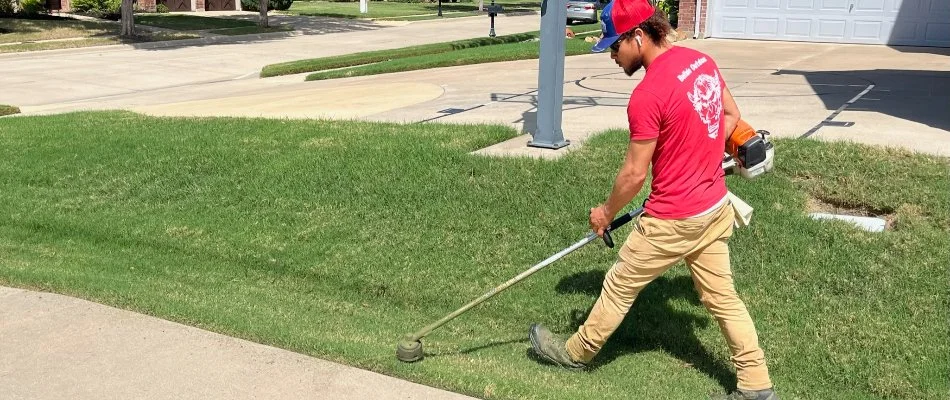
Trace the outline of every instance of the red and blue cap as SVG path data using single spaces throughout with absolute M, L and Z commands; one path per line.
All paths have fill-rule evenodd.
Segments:
M 602 52 L 606 50 L 619 39 L 620 35 L 636 27 L 645 21 L 653 15 L 655 11 L 654 6 L 647 0 L 613 0 L 604 7 L 601 16 L 602 38 L 592 47 L 592 52 Z

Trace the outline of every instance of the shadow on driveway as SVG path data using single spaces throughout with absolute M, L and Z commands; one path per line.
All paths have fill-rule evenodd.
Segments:
M 775 75 L 801 75 L 806 79 L 828 110 L 835 111 L 854 99 L 853 103 L 847 106 L 847 111 L 864 111 L 875 112 L 922 124 L 945 131 L 950 131 L 950 71 L 874 69 L 874 70 L 828 71 L 813 71 L 781 70 Z M 831 87 L 837 87 L 835 93 L 822 94 Z M 844 92 L 839 91 L 842 85 L 847 85 L 848 90 Z

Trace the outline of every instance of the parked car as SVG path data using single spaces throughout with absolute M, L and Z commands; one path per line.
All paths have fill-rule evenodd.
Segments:
M 567 25 L 575 22 L 594 23 L 598 22 L 600 12 L 602 9 L 609 1 L 602 2 L 598 0 L 587 1 L 569 0 L 567 2 Z

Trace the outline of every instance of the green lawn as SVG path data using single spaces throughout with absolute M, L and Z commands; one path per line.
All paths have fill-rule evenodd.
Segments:
M 514 43 L 533 39 L 538 35 L 530 33 L 508 35 L 492 38 L 488 37 L 407 47 L 341 55 L 337 56 L 300 60 L 270 65 L 263 67 L 261 77 L 269 77 L 347 67 L 418 56 L 424 56 L 443 53 L 450 53 L 459 49 L 496 45 L 506 43 Z
M 295 1 L 289 10 L 284 13 L 299 15 L 344 18 L 362 18 L 408 20 L 425 19 L 418 17 L 436 18 L 438 10 L 437 2 L 427 3 L 416 3 L 371 1 L 368 5 L 368 14 L 360 14 L 359 2 Z M 471 1 L 453 2 L 442 2 L 443 17 L 474 16 L 479 4 Z M 499 1 L 495 3 L 502 5 L 506 12 L 533 10 L 540 10 L 540 2 L 510 1 Z M 492 2 L 484 1 L 486 7 Z
M 35 20 L 4 18 L 0 18 L 0 31 L 8 32 L 0 35 L 0 53 L 5 53 L 85 47 L 130 43 L 136 43 L 197 38 L 198 36 L 185 33 L 153 33 L 141 32 L 133 39 L 124 39 L 119 37 L 120 26 L 116 24 L 65 19 L 55 20 Z
M 510 43 L 484 47 L 468 48 L 437 54 L 402 58 L 383 61 L 376 63 L 329 71 L 316 72 L 307 76 L 306 80 L 321 80 L 370 75 L 444 67 L 539 58 L 540 50 L 539 42 L 533 42 Z M 565 56 L 591 54 L 592 43 L 587 43 L 579 36 L 572 40 L 566 40 Z
M 137 14 L 134 19 L 136 24 L 140 24 L 162 28 L 184 31 L 250 27 L 256 27 L 256 22 L 244 20 L 186 15 L 176 14 Z
M 118 31 L 118 25 L 109 23 L 62 19 L 63 20 L 37 20 L 6 18 L 0 18 L 0 31 L 5 32 L 0 35 L 0 44 L 72 38 L 89 38 L 116 35 Z
M 145 117 L 123 111 L 0 119 L 0 251 L 0 284 L 59 292 L 480 397 L 489 398 L 699 399 L 735 384 L 727 350 L 716 325 L 699 304 L 687 272 L 679 265 L 647 288 L 590 372 L 572 373 L 537 364 L 526 356 L 528 324 L 540 321 L 563 335 L 572 331 L 594 301 L 603 275 L 617 255 L 599 244 L 586 247 L 434 332 L 424 340 L 428 358 L 416 364 L 401 364 L 394 355 L 397 340 L 577 240 L 587 233 L 587 210 L 605 198 L 625 151 L 626 132 L 614 131 L 592 138 L 585 147 L 557 161 L 484 158 L 468 153 L 517 134 L 505 127 L 245 119 L 181 119 Z M 779 140 L 777 170 L 752 182 L 729 177 L 730 188 L 757 209 L 752 226 L 738 231 L 731 242 L 736 282 L 755 319 L 775 382 L 784 399 L 896 399 L 945 398 L 950 386 L 948 262 L 950 255 L 950 174 L 948 160 L 889 150 L 805 140 Z M 812 221 L 803 214 L 810 197 L 891 214 L 894 230 L 876 235 L 841 224 Z

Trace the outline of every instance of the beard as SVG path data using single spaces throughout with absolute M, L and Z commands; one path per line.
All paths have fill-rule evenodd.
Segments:
M 628 77 L 630 77 L 635 73 L 641 69 L 643 65 L 641 60 L 637 59 L 639 60 L 634 61 L 630 67 L 629 68 L 625 67 L 623 68 L 625 73 Z

